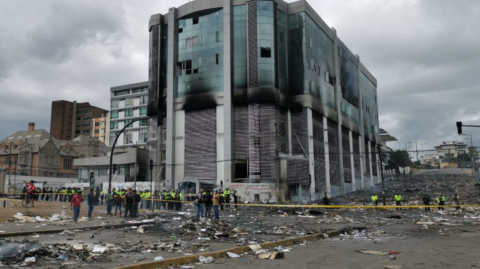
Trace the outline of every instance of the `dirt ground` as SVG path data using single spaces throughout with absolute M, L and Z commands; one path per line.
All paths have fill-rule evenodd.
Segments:
M 189 264 L 198 268 L 231 268 L 235 269 L 259 267 L 268 269 L 279 268 L 297 269 L 324 268 L 384 268 L 389 265 L 397 265 L 403 268 L 471 268 L 480 267 L 480 258 L 477 247 L 480 240 L 480 208 L 473 207 L 460 209 L 450 208 L 440 212 L 437 208 L 427 213 L 423 208 L 403 210 L 386 209 L 319 209 L 321 214 L 312 214 L 301 208 L 291 209 L 242 207 L 237 210 L 227 209 L 221 212 L 221 222 L 200 221 L 195 218 L 196 212 L 192 205 L 186 205 L 183 212 L 161 212 L 153 215 L 144 212 L 141 219 L 155 219 L 155 223 L 132 223 L 130 227 L 115 229 L 78 230 L 67 234 L 42 234 L 31 236 L 18 236 L 2 239 L 0 243 L 24 242 L 40 243 L 47 247 L 59 245 L 78 246 L 101 246 L 111 249 L 93 258 L 88 254 L 69 251 L 66 259 L 60 260 L 53 254 L 35 254 L 39 260 L 33 265 L 38 268 L 77 268 L 82 265 L 91 268 L 108 268 L 150 262 L 160 255 L 164 259 L 225 249 L 257 243 L 271 242 L 313 233 L 322 233 L 338 229 L 347 229 L 347 233 L 335 237 L 309 242 L 304 245 L 289 246 L 284 259 L 274 260 L 261 260 L 251 252 L 244 254 L 239 258 L 219 258 L 212 264 Z M 449 197 L 458 191 L 464 204 L 478 204 L 478 190 L 474 186 L 476 179 L 441 174 L 430 175 L 425 177 L 415 177 L 410 180 L 387 182 L 388 193 L 401 191 L 407 203 L 418 203 L 423 193 L 430 193 L 433 199 L 440 191 Z M 35 209 L 26 209 L 22 207 L 0 208 L 0 218 L 9 218 L 18 212 L 32 216 L 50 217 L 64 210 L 72 216 L 68 203 L 50 202 L 37 202 Z M 35 231 L 56 227 L 57 223 L 44 223 L 46 227 L 40 227 L 38 223 L 5 222 L 0 224 L 0 229 L 8 233 L 16 230 Z M 107 217 L 74 224 L 70 222 L 63 223 L 62 229 L 125 223 L 126 219 L 119 217 Z M 370 193 L 377 187 L 335 198 L 333 202 L 367 204 Z M 356 252 L 362 250 L 396 251 L 396 260 L 390 260 L 388 256 L 372 255 Z M 95 216 L 104 214 L 104 208 L 96 208 Z M 83 206 L 81 216 L 86 216 L 87 206 Z M 223 226 L 230 236 L 222 237 Z M 9 269 L 22 264 L 8 264 Z
M 12 219 L 12 216 L 18 213 L 22 213 L 23 215 L 32 217 L 39 216 L 43 218 L 47 218 L 52 217 L 53 214 L 60 214 L 64 210 L 71 216 L 73 217 L 73 210 L 70 209 L 70 203 L 66 202 L 58 202 L 36 201 L 33 208 L 26 208 L 22 206 L 21 200 L 16 201 L 12 201 L 8 200 L 4 209 L 3 207 L 3 203 L 4 202 L 0 201 L 0 222 L 8 221 L 6 219 Z M 103 212 L 102 207 L 96 207 L 96 211 L 94 208 L 93 217 L 102 216 L 106 215 Z M 88 214 L 88 207 L 86 204 L 82 204 L 80 213 L 80 217 L 87 216 Z

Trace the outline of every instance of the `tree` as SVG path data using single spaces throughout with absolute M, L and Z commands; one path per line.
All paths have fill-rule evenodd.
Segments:
M 473 161 L 475 161 L 479 159 L 480 152 L 474 147 L 470 147 L 469 150 L 469 157 L 470 155 L 472 159 L 473 157 Z
M 399 172 L 399 167 L 405 167 L 410 166 L 411 162 L 408 152 L 403 150 L 398 150 L 396 151 L 390 152 L 390 158 L 387 166 L 385 167 L 388 169 L 395 169 L 398 174 Z
M 458 163 L 464 163 L 471 162 L 471 160 L 470 155 L 466 153 L 461 153 L 463 154 L 458 154 L 458 155 L 455 161 Z
M 444 158 L 443 158 L 446 162 L 451 163 L 453 160 L 454 162 L 455 157 L 454 159 L 454 154 L 450 153 L 445 153 L 444 156 Z

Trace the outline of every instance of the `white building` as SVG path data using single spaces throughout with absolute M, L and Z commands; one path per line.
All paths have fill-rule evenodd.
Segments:
M 111 87 L 111 94 L 110 120 L 109 141 L 109 145 L 112 146 L 118 133 L 128 124 L 133 120 L 138 120 L 128 127 L 120 136 L 116 144 L 116 147 L 130 147 L 138 145 L 145 145 L 147 141 L 148 123 L 147 111 L 148 97 L 148 82 L 142 82 L 123 86 Z

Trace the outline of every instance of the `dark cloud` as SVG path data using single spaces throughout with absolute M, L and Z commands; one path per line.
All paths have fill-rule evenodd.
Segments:
M 309 2 L 329 26 L 336 28 L 338 35 L 378 79 L 378 89 L 381 126 L 401 140 L 395 148 L 408 142 L 417 141 L 427 142 L 429 149 L 443 140 L 459 139 L 456 134 L 455 121 L 460 120 L 474 124 L 480 124 L 480 113 L 477 108 L 477 101 L 480 97 L 480 79 L 478 73 L 480 66 L 480 27 L 480 0 L 404 0 L 400 1 L 382 0 L 316 0 Z M 148 34 L 146 25 L 151 14 L 166 13 L 169 7 L 184 4 L 187 0 L 172 3 L 158 0 L 134 1 L 121 0 L 85 1 L 70 1 L 48 0 L 39 1 L 17 0 L 0 0 L 0 137 L 4 137 L 17 130 L 26 128 L 28 122 L 35 121 L 40 128 L 49 129 L 51 101 L 60 99 L 86 101 L 104 108 L 109 108 L 109 87 L 146 80 L 148 64 Z M 465 129 L 476 136 L 480 134 L 476 129 Z

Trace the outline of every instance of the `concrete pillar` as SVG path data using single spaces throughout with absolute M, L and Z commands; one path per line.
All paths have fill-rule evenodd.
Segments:
M 352 191 L 354 191 L 357 189 L 356 184 L 354 164 L 354 152 L 353 143 L 352 132 L 353 131 L 349 130 L 349 140 L 350 150 L 349 148 L 350 156 L 350 161 L 351 165 L 350 170 L 351 168 L 352 186 Z
M 224 85 L 223 92 L 224 98 L 223 115 L 224 119 L 223 129 L 224 133 L 223 137 L 224 171 L 224 185 L 227 186 L 232 183 L 233 175 L 233 168 L 232 170 L 233 162 L 233 150 L 234 146 L 233 141 L 233 116 L 232 93 L 232 61 L 233 57 L 232 50 L 233 45 L 232 40 L 233 36 L 232 31 L 232 0 L 223 0 L 223 29 L 224 41 L 223 52 L 224 60 L 223 64 L 224 72 Z
M 364 173 L 364 165 L 365 161 L 364 157 L 365 155 L 365 151 L 363 150 L 362 152 L 362 148 L 363 140 L 362 136 L 359 136 L 359 141 L 360 159 L 360 171 L 361 181 L 358 185 L 361 189 L 365 188 Z
M 373 173 L 372 169 L 373 165 L 372 164 L 372 160 L 371 156 L 372 156 L 371 142 L 369 141 L 368 141 L 366 146 L 368 150 L 368 154 L 367 158 L 369 159 L 370 172 L 368 182 L 369 182 L 369 186 L 373 185 Z
M 289 156 L 292 156 L 293 149 L 292 148 L 292 126 L 291 113 L 289 109 L 288 112 L 287 116 L 288 132 L 288 150 Z
M 342 94 L 341 89 L 341 79 L 336 79 L 336 82 L 334 86 L 335 90 L 335 96 L 337 111 L 337 124 L 338 122 L 337 131 L 337 136 L 339 157 L 340 181 L 340 190 L 339 194 L 345 193 L 344 167 L 343 164 L 343 151 L 342 128 L 342 116 L 340 107 L 341 107 Z M 341 78 L 340 66 L 338 62 L 339 58 L 338 49 L 339 44 L 336 31 L 334 31 L 333 45 L 333 54 L 334 52 L 333 62 L 335 77 L 338 78 Z
M 176 50 L 177 46 L 176 31 L 178 27 L 176 19 L 176 9 L 170 7 L 168 17 L 168 50 L 167 85 L 167 110 L 166 121 L 167 125 L 166 154 L 166 176 L 165 185 L 167 189 L 175 188 L 174 168 L 175 164 L 174 160 L 175 144 L 175 87 L 176 89 L 175 80 L 175 64 L 177 61 L 177 57 Z
M 314 201 L 316 197 L 315 188 L 316 190 L 315 173 L 314 151 L 313 130 L 313 115 L 312 110 L 311 108 L 307 108 L 307 124 L 308 150 L 307 148 L 309 167 L 309 173 L 311 181 L 310 188 L 310 193 L 311 201 Z
M 325 163 L 326 183 L 326 190 L 329 197 L 331 194 L 330 174 L 329 155 L 329 150 L 328 131 L 327 118 L 325 117 L 321 117 L 323 118 L 324 138 L 324 145 L 325 159 Z

